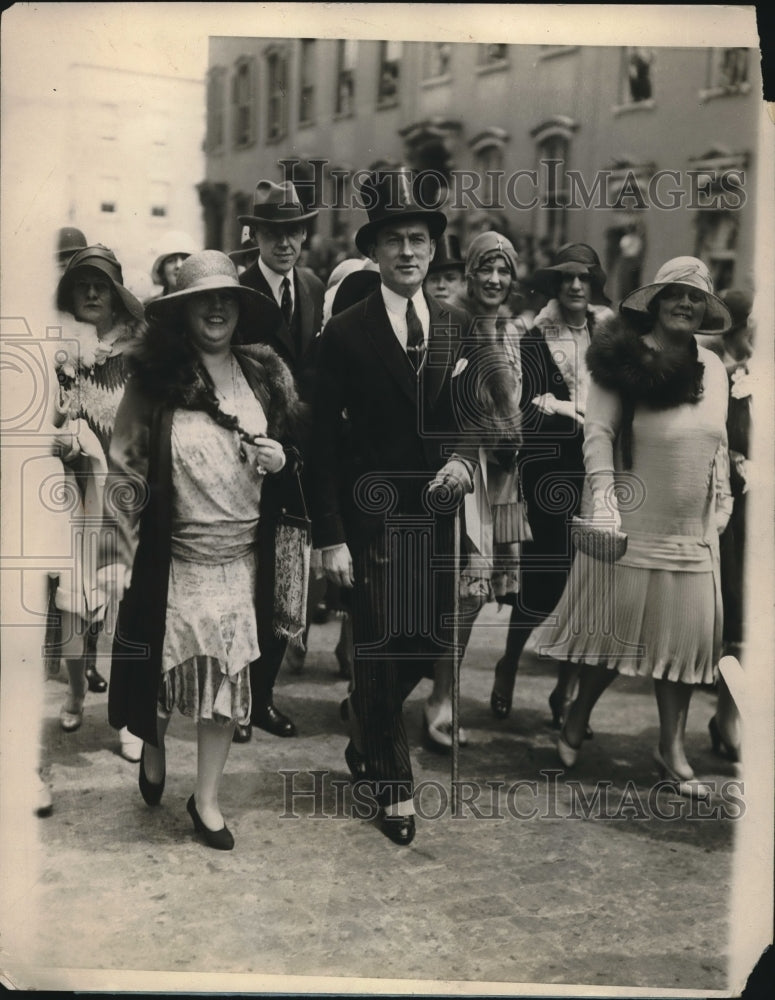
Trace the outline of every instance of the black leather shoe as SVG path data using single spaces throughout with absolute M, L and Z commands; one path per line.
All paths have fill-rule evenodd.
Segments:
M 244 725 L 236 724 L 231 742 L 240 743 L 249 743 L 252 737 L 252 724 L 250 723 Z
M 196 832 L 202 834 L 208 846 L 220 850 L 232 850 L 234 846 L 234 840 L 233 836 L 225 825 L 219 830 L 214 831 L 206 826 L 199 815 L 195 805 L 194 795 L 192 795 L 187 803 L 187 809 L 192 819 L 194 826 Z
M 89 691 L 95 693 L 103 693 L 107 690 L 108 684 L 104 677 L 102 677 L 94 666 L 90 666 L 86 668 L 85 673 Z
M 159 806 L 165 786 L 166 774 L 160 783 L 152 783 L 147 777 L 144 766 L 144 756 L 145 744 L 143 744 L 140 757 L 138 782 L 140 791 L 143 798 L 147 805 L 152 806 Z
M 366 775 L 366 762 L 364 757 L 357 749 L 351 740 L 349 741 L 345 749 L 344 756 L 353 781 L 360 781 L 365 779 Z
M 292 737 L 297 735 L 296 727 L 292 721 L 270 702 L 265 704 L 254 707 L 251 717 L 252 724 L 276 736 L 283 737 Z
M 398 816 L 388 815 L 383 812 L 381 819 L 381 828 L 383 833 L 391 840 L 395 843 L 401 846 L 407 846 L 413 841 L 416 830 L 414 815 L 404 816 Z

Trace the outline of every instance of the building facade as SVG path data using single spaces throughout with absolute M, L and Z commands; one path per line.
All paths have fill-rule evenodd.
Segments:
M 160 239 L 170 230 L 185 232 L 203 246 L 202 216 L 196 184 L 204 171 L 203 137 L 205 132 L 204 81 L 156 73 L 146 73 L 76 63 L 69 68 L 67 80 L 68 92 L 69 135 L 78 138 L 67 144 L 67 217 L 61 223 L 80 227 L 90 242 L 100 242 L 114 249 L 126 272 L 147 276 L 150 291 L 150 273 Z
M 735 285 L 751 290 L 755 224 L 756 146 L 761 87 L 754 50 L 560 46 L 263 38 L 211 37 L 207 85 L 206 174 L 199 187 L 207 245 L 228 250 L 238 246 L 242 235 L 236 216 L 250 211 L 256 181 L 294 177 L 302 199 L 322 206 L 310 243 L 353 255 L 352 235 L 366 217 L 357 200 L 357 172 L 384 163 L 429 171 L 428 201 L 444 196 L 451 229 L 465 242 L 480 226 L 494 224 L 508 231 L 531 268 L 567 240 L 590 242 L 600 252 L 616 300 L 650 276 L 667 257 L 695 253 L 709 262 L 719 288 Z

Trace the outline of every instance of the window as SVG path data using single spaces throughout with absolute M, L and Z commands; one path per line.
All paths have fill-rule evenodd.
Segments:
M 221 67 L 215 67 L 208 73 L 207 92 L 207 133 L 206 144 L 208 152 L 217 152 L 223 149 L 225 138 L 224 108 L 225 104 L 225 78 L 226 70 Z
M 378 95 L 378 104 L 390 105 L 397 103 L 399 91 L 402 48 L 402 43 L 398 41 L 384 41 L 380 43 Z
M 151 205 L 150 215 L 155 218 L 166 218 L 168 213 L 170 190 L 170 183 L 162 181 L 153 181 L 150 183 Z
M 238 149 L 252 145 L 255 139 L 256 100 L 255 63 L 252 58 L 243 58 L 237 61 L 232 81 L 233 145 Z
M 477 64 L 480 69 L 493 68 L 502 68 L 507 65 L 508 57 L 508 46 L 505 44 L 478 44 Z
M 706 99 L 728 95 L 743 94 L 750 92 L 749 71 L 749 50 L 745 48 L 728 48 L 726 49 L 710 49 L 708 53 L 708 69 L 706 83 L 706 88 L 700 91 L 700 99 Z
M 470 143 L 474 155 L 475 165 L 481 181 L 476 196 L 486 205 L 495 205 L 500 203 L 501 197 L 501 179 L 504 167 L 504 153 L 508 135 L 505 131 L 499 128 L 491 127 L 478 134 Z
M 331 168 L 330 172 L 331 188 L 331 210 L 328 214 L 331 218 L 331 234 L 335 239 L 348 236 L 348 220 L 349 216 L 347 211 L 348 199 L 347 201 L 349 171 L 343 168 Z
M 273 48 L 267 51 L 268 85 L 267 134 L 268 140 L 276 140 L 282 138 L 287 132 L 287 57 L 284 49 Z
M 655 54 L 653 49 L 637 47 L 627 47 L 622 50 L 622 59 L 620 72 L 619 105 L 624 106 L 641 105 L 649 107 L 653 105 L 653 69 Z
M 357 49 L 357 42 L 353 40 L 338 40 L 337 44 L 336 69 L 336 87 L 335 110 L 337 115 L 348 116 L 354 114 L 355 78 L 355 69 Z
M 424 43 L 423 62 L 423 80 L 430 80 L 448 76 L 450 71 L 452 49 L 450 43 L 441 42 L 439 43 Z
M 149 116 L 147 125 L 148 133 L 151 143 L 154 148 L 162 148 L 167 147 L 170 123 L 168 114 L 162 112 L 154 112 Z
M 315 119 L 316 44 L 314 39 L 302 39 L 300 49 L 299 86 L 299 124 L 312 123 Z
M 737 251 L 739 224 L 738 213 L 727 211 L 701 210 L 697 217 L 696 256 L 704 260 L 710 270 L 715 291 L 720 291 L 733 286 Z
M 110 214 L 116 213 L 118 209 L 118 192 L 119 182 L 117 177 L 102 177 L 99 182 L 98 189 L 99 192 L 98 201 L 101 213 Z
M 535 235 L 545 244 L 555 250 L 567 241 L 567 216 L 570 197 L 568 175 L 571 140 L 579 125 L 570 118 L 556 116 L 533 129 L 531 134 L 536 143 L 540 210 L 535 215 L 539 230 Z

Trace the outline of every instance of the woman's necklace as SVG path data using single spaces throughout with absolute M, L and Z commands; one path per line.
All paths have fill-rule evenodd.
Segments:
M 224 372 L 224 376 L 214 383 L 217 396 L 225 402 L 232 401 L 232 403 L 236 402 L 237 390 L 236 375 L 233 355 L 230 352 L 229 357 L 228 372 Z

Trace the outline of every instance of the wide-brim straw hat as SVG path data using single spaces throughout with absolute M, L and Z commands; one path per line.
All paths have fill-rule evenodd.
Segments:
M 282 313 L 276 302 L 267 296 L 240 283 L 235 266 L 226 254 L 216 250 L 204 250 L 189 256 L 183 263 L 178 273 L 176 291 L 155 298 L 146 304 L 146 315 L 149 320 L 163 321 L 177 316 L 182 308 L 193 296 L 205 292 L 229 290 L 237 294 L 240 306 L 240 325 L 257 323 L 262 329 L 275 330 L 282 323 Z
M 359 251 L 368 257 L 379 230 L 389 223 L 401 223 L 417 219 L 427 223 L 430 238 L 437 241 L 446 229 L 447 219 L 443 212 L 425 207 L 418 200 L 414 190 L 418 183 L 405 168 L 373 172 L 364 181 L 361 188 L 369 220 L 356 233 L 355 242 Z
M 669 285 L 681 285 L 702 291 L 705 295 L 706 309 L 701 326 L 696 332 L 700 334 L 723 333 L 732 326 L 732 318 L 729 309 L 714 292 L 712 279 L 707 265 L 699 258 L 688 256 L 681 256 L 669 260 L 659 268 L 653 282 L 636 289 L 625 297 L 620 304 L 620 312 L 625 315 L 629 313 L 643 317 L 652 315 L 649 306 L 657 295 Z
M 269 180 L 260 180 L 255 189 L 252 215 L 239 215 L 238 220 L 242 225 L 255 226 L 262 224 L 283 225 L 294 225 L 315 218 L 318 214 L 318 210 L 305 210 L 299 198 L 293 182 L 287 181 L 277 184 Z
M 554 298 L 558 294 L 560 281 L 564 275 L 589 275 L 593 292 L 593 300 L 598 304 L 609 305 L 611 301 L 605 293 L 606 274 L 602 267 L 597 252 L 586 243 L 569 243 L 560 248 L 556 253 L 553 264 L 535 271 L 531 280 L 532 286 Z
M 158 253 L 151 270 L 151 277 L 154 284 L 162 285 L 164 281 L 161 271 L 163 263 L 167 258 L 181 255 L 187 257 L 196 252 L 199 248 L 194 241 L 188 234 L 181 232 L 170 232 L 165 235 L 160 242 Z
M 58 310 L 72 312 L 73 307 L 72 296 L 73 285 L 79 272 L 87 268 L 92 268 L 101 272 L 109 281 L 113 290 L 129 314 L 137 320 L 143 320 L 144 312 L 142 304 L 124 285 L 122 268 L 113 251 L 100 244 L 98 244 L 78 251 L 71 257 L 58 285 L 56 298 Z

